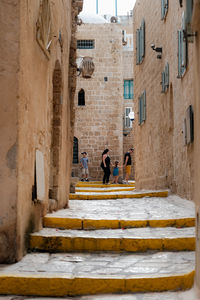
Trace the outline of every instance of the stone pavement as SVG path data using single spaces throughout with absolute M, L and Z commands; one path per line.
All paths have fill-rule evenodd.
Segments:
M 44 219 L 44 229 L 37 233 L 32 234 L 30 240 L 30 246 L 32 250 L 37 251 L 26 255 L 20 262 L 12 265 L 0 265 L 0 294 L 6 293 L 20 295 L 28 295 L 23 299 L 33 299 L 30 295 L 58 297 L 77 296 L 70 299 L 100 299 L 164 300 L 180 299 L 190 292 L 185 292 L 154 294 L 148 294 L 152 292 L 160 292 L 191 288 L 194 280 L 195 255 L 193 251 L 195 246 L 194 220 L 195 214 L 193 203 L 173 195 L 160 197 L 158 193 L 154 193 L 155 197 L 151 197 L 152 193 L 142 192 L 146 197 L 138 199 L 129 197 L 130 193 L 140 194 L 139 190 L 129 192 L 128 187 L 124 198 L 112 200 L 76 200 L 76 193 L 73 200 L 69 200 L 69 209 L 64 209 L 48 215 Z M 90 193 L 95 199 L 94 187 Z M 136 294 L 139 292 L 150 292 L 146 294 Z M 83 188 L 90 188 L 86 184 Z M 111 295 L 118 292 L 118 295 Z M 111 189 L 109 193 L 114 193 Z M 85 196 L 81 194 L 77 196 Z

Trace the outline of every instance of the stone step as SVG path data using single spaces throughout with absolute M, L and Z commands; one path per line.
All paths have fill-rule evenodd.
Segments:
M 135 187 L 135 183 L 131 183 L 131 182 L 128 184 L 103 184 L 99 182 L 100 183 L 84 182 L 78 182 L 76 185 L 76 187 L 84 187 L 99 188 L 108 188 L 112 186 L 113 187 Z
M 38 232 L 30 235 L 30 249 L 35 250 L 53 252 L 74 252 L 78 251 L 82 252 L 105 251 L 113 251 L 118 252 L 122 251 L 135 252 L 144 252 L 149 250 L 170 251 L 195 251 L 195 227 L 177 229 L 177 228 L 168 227 L 164 228 L 150 228 L 145 228 L 124 229 L 106 230 L 94 230 L 90 231 L 78 230 L 62 230 L 45 228 Z
M 112 194 L 106 193 L 108 194 L 103 194 L 99 195 L 94 193 L 95 194 L 83 194 L 85 193 L 79 194 L 75 193 L 75 194 L 70 193 L 69 198 L 71 200 L 93 200 L 91 199 L 98 200 L 102 200 L 107 199 L 107 200 L 111 199 L 115 199 L 134 198 L 153 197 L 167 197 L 168 195 L 168 191 L 147 191 L 143 192 L 139 191 L 134 191 L 130 192 L 118 193 L 116 192 Z
M 193 284 L 194 278 L 195 252 L 158 252 L 156 253 L 140 254 L 122 253 L 118 254 L 110 253 L 101 253 L 83 254 L 75 253 L 59 254 L 37 253 L 28 254 L 18 263 L 11 265 L 0 265 L 0 294 L 47 296 L 55 297 L 83 295 L 87 295 L 117 293 L 156 292 L 175 290 L 185 290 L 191 288 Z
M 76 194 L 77 192 L 80 193 L 103 193 L 116 192 L 120 192 L 133 191 L 136 189 L 133 187 L 117 187 L 101 188 L 92 188 L 88 189 L 87 187 L 77 187 L 75 190 Z
M 171 195 L 166 198 L 150 198 L 132 199 L 104 200 L 92 200 L 85 201 L 83 200 L 69 201 L 69 208 L 60 210 L 51 214 L 48 214 L 44 217 L 43 222 L 45 227 L 69 229 L 116 229 L 123 228 L 146 227 L 148 226 L 153 227 L 167 227 L 171 226 L 178 227 L 191 227 L 195 226 L 195 211 L 194 202 L 186 200 L 174 195 Z

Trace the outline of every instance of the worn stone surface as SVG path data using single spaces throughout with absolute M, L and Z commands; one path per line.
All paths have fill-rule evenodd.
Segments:
M 169 219 L 190 218 L 195 216 L 194 204 L 190 201 L 181 198 L 177 196 L 172 195 L 165 198 L 152 198 L 130 199 L 107 200 L 89 200 L 85 201 L 79 200 L 74 201 L 72 200 L 69 201 L 69 208 L 57 211 L 52 214 L 48 214 L 47 216 L 63 217 L 68 218 L 76 217 L 77 218 L 93 219 L 91 218 L 100 219 L 119 219 L 134 220 Z
M 194 252 L 190 251 L 191 252 L 162 252 L 142 254 L 132 254 L 128 253 L 122 254 L 112 254 L 102 253 L 94 254 L 68 253 L 59 254 L 37 253 L 28 254 L 18 263 L 11 265 L 0 265 L 0 275 L 11 274 L 27 274 L 25 275 L 42 274 L 43 277 L 52 274 L 63 276 L 70 278 L 78 277 L 97 278 L 138 278 L 160 276 L 180 274 L 191 272 L 194 268 Z

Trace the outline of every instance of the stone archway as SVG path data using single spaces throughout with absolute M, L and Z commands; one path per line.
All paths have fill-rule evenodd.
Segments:
M 55 66 L 53 74 L 53 92 L 52 111 L 51 134 L 51 145 L 50 166 L 49 189 L 49 198 L 51 199 L 58 200 L 59 179 L 60 161 L 61 139 L 61 127 L 62 105 L 62 76 L 61 67 L 59 62 L 57 59 Z

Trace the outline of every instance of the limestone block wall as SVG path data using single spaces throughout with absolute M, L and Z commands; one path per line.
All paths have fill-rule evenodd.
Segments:
M 79 161 L 81 156 L 80 153 L 84 151 L 88 152 L 90 179 L 101 179 L 103 173 L 100 167 L 101 155 L 104 149 L 110 148 L 110 156 L 112 161 L 117 160 L 122 161 L 123 141 L 123 137 L 122 133 L 123 129 L 122 115 L 123 111 L 123 105 L 122 101 L 123 95 L 122 57 L 122 37 L 121 30 L 114 24 L 84 24 L 78 27 L 77 36 L 77 40 L 82 39 L 95 40 L 95 49 L 78 49 L 77 56 L 80 57 L 89 56 L 93 58 L 95 69 L 91 78 L 86 79 L 79 76 L 77 80 L 77 87 L 75 97 L 75 125 L 74 136 L 78 139 L 79 155 Z M 85 106 L 78 106 L 78 93 L 82 88 L 85 92 Z M 73 164 L 73 175 L 80 176 L 80 169 L 79 165 Z
M 54 209 L 60 208 L 67 205 L 69 186 L 69 177 L 71 173 L 71 152 L 72 144 L 71 111 L 72 107 L 74 83 L 69 86 L 69 74 L 73 74 L 74 62 L 68 60 L 75 58 L 74 36 L 76 25 L 75 18 L 82 8 L 82 1 L 41 0 L 29 1 L 11 1 L 3 1 L 1 5 L 0 20 L 1 25 L 0 68 L 0 79 L 1 111 L 1 174 L 0 183 L 1 189 L 0 262 L 12 262 L 21 258 L 24 254 L 28 245 L 28 236 L 30 232 L 37 230 L 41 227 L 42 216 L 52 207 L 48 197 L 53 198 Z M 44 191 L 41 201 L 35 200 L 36 196 L 32 196 L 33 187 L 36 187 L 35 176 L 36 150 L 43 154 L 44 170 L 40 161 L 39 167 L 44 179 L 44 183 L 38 182 L 37 187 L 41 186 Z M 36 39 L 37 30 L 39 22 L 43 22 L 44 28 L 51 23 L 51 29 L 48 37 L 50 42 L 50 51 L 45 51 Z M 47 18 L 42 13 L 42 8 L 41 4 L 48 8 Z M 44 41 L 40 32 L 39 40 Z
M 194 1 L 193 15 L 192 22 L 192 26 L 193 32 L 197 32 L 197 36 L 195 38 L 193 46 L 194 58 L 193 57 L 194 67 L 193 79 L 194 83 L 194 112 L 195 110 L 194 118 L 194 122 L 196 130 L 194 132 L 194 162 L 195 166 L 194 173 L 194 199 L 196 207 L 196 272 L 196 276 L 195 281 L 199 298 L 200 296 L 200 233 L 199 235 L 200 227 L 199 228 L 200 221 L 200 201 L 199 199 L 200 187 L 199 183 L 200 179 L 200 158 L 199 160 L 200 154 L 200 142 L 199 144 L 200 137 L 200 133 L 198 129 L 200 126 L 200 118 L 199 114 L 200 108 L 200 88 L 199 84 L 200 76 L 200 41 L 199 37 L 200 31 L 200 21 L 199 17 L 200 13 L 200 5 L 198 1 Z
M 136 150 L 135 152 L 136 168 L 136 184 L 137 188 L 151 188 L 156 189 L 165 188 L 169 188 L 174 192 L 189 199 L 193 198 L 193 183 L 194 165 L 193 161 L 194 149 L 194 142 L 188 146 L 184 146 L 183 124 L 186 110 L 189 105 L 194 105 L 193 64 L 193 45 L 189 43 L 188 50 L 188 63 L 186 71 L 182 79 L 177 78 L 178 72 L 178 38 L 177 31 L 181 29 L 182 17 L 184 6 L 180 8 L 179 1 L 169 1 L 169 6 L 167 15 L 165 20 L 161 20 L 161 1 L 157 0 L 149 2 L 148 0 L 137 0 L 134 10 L 134 42 L 136 47 L 136 31 L 140 26 L 143 18 L 145 21 L 145 56 L 142 64 L 136 65 L 136 52 L 134 52 L 134 71 L 135 93 L 135 102 L 145 89 L 146 91 L 146 120 L 142 125 L 138 126 L 138 102 L 136 105 L 136 116 L 134 129 Z M 161 74 L 167 62 L 169 65 L 169 88 L 166 93 L 161 93 Z M 151 47 L 152 42 L 157 47 L 163 47 L 162 59 L 157 59 L 157 53 Z

